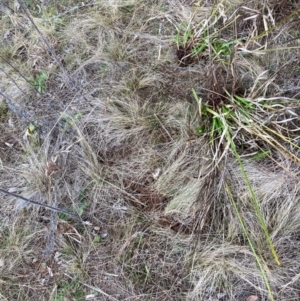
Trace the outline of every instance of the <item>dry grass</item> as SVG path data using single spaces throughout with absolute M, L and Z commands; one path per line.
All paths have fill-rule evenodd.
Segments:
M 25 13 L 22 0 L 0 3 L 0 32 L 3 41 L 0 53 L 0 188 L 38 202 L 66 210 L 76 215 L 71 216 L 21 201 L 10 195 L 1 194 L 0 209 L 0 300 L 139 300 L 242 301 L 255 294 L 260 301 L 270 298 L 265 282 L 223 184 L 230 185 L 244 222 L 268 279 L 275 300 L 299 300 L 300 270 L 299 260 L 300 228 L 299 141 L 299 10 L 296 1 L 185 1 L 181 0 L 151 1 L 120 0 L 72 1 L 23 1 L 29 6 Z M 281 263 L 277 265 L 273 258 L 258 220 L 249 189 L 234 155 L 224 139 L 215 132 L 211 135 L 212 122 L 204 110 L 205 104 L 217 111 L 232 103 L 224 89 L 231 95 L 242 97 L 256 106 L 251 113 L 254 124 L 246 124 L 241 120 L 232 126 L 234 140 Z M 192 93 L 192 88 L 203 103 L 198 104 Z M 265 150 L 269 155 L 256 158 Z

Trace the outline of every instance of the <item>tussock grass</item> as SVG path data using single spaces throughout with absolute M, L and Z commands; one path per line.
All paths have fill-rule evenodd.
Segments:
M 245 300 L 250 296 L 258 295 L 258 300 L 299 300 L 299 146 L 299 9 L 294 1 L 183 1 L 96 1 L 92 2 L 51 0 L 41 5 L 36 1 L 25 1 L 27 15 L 20 0 L 13 5 L 7 0 L 0 7 L 0 31 L 3 41 L 0 54 L 0 187 L 8 191 L 71 213 L 67 215 L 30 204 L 8 195 L 1 195 L 0 212 L 0 289 L 3 300 L 197 300 Z M 267 238 L 274 246 L 280 265 L 274 259 Z

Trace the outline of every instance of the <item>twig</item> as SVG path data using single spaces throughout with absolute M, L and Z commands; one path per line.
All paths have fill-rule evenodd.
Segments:
M 103 291 L 103 290 L 99 288 L 85 283 L 80 281 L 77 279 L 75 280 L 88 288 L 93 290 L 103 295 L 109 299 L 109 300 L 118 301 L 117 299 Z M 73 280 L 75 279 L 69 275 L 65 273 L 64 274 L 64 275 Z
M 54 59 L 57 63 L 59 67 L 69 82 L 69 86 L 73 88 L 74 87 L 75 87 L 72 81 L 67 72 L 63 66 L 61 62 L 58 58 L 54 50 L 49 44 L 46 39 L 36 25 L 30 15 L 27 11 L 28 9 L 27 7 L 22 0 L 17 0 L 26 15 L 31 23 L 38 33 L 41 39 L 47 47 L 48 50 Z
M 33 87 L 35 91 L 41 95 L 42 93 L 38 91 L 38 90 L 24 75 L 15 67 L 7 60 L 2 56 L 0 54 L 0 58 L 11 67 L 16 71 L 18 75 L 22 77 L 25 81 Z
M 12 193 L 0 188 L 0 192 L 1 192 L 8 195 L 18 198 L 27 202 L 28 203 L 42 207 L 50 210 L 56 212 L 62 213 L 73 217 L 77 219 L 79 219 L 77 215 L 68 212 L 68 211 L 55 207 L 45 204 L 43 204 L 39 202 L 31 200 L 20 195 L 19 195 Z
M 1 71 L 15 84 L 18 89 L 26 95 L 28 94 L 22 89 L 21 88 L 13 78 L 2 68 L 0 68 Z
M 10 8 L 7 4 L 3 3 L 3 1 L 0 1 L 0 11 L 3 11 L 4 13 L 13 14 L 14 12 L 14 10 Z
M 5 99 L 10 110 L 14 112 L 16 114 L 21 117 L 24 117 L 28 122 L 33 124 L 34 122 L 27 118 L 26 114 L 23 113 L 20 109 L 15 106 L 9 96 L 1 90 L 1 87 L 0 90 L 0 95 L 2 95 L 4 99 Z

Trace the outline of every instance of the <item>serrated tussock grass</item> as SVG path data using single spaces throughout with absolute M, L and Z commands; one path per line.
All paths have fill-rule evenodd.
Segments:
M 77 218 L 18 200 L 11 195 L 2 195 L 0 233 L 0 275 L 1 297 L 8 300 L 60 300 L 64 299 L 147 300 L 245 300 L 250 296 L 257 296 L 261 300 L 299 300 L 299 272 L 299 121 L 299 68 L 297 62 L 299 47 L 299 9 L 294 1 L 219 1 L 96 1 L 89 3 L 68 0 L 40 2 L 19 0 L 14 3 L 5 0 L 0 6 L 0 33 L 3 39 L 0 51 L 0 160 L 0 188 L 28 199 L 73 213 Z

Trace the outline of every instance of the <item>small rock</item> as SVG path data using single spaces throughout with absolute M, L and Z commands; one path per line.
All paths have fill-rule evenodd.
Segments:
M 254 295 L 250 295 L 246 300 L 247 301 L 258 301 L 258 296 Z

